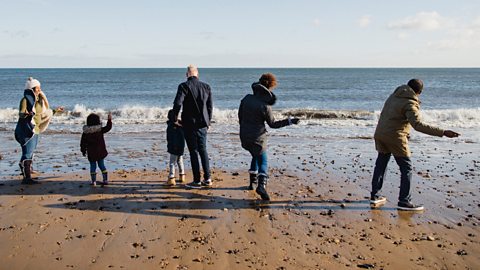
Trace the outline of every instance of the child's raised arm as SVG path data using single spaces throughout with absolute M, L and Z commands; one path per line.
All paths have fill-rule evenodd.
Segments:
M 108 117 L 107 125 L 104 127 L 102 127 L 102 132 L 105 133 L 109 132 L 111 130 L 112 126 L 112 116 L 111 112 L 109 112 Z

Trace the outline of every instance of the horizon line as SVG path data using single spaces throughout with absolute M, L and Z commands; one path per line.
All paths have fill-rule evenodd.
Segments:
M 394 67 L 390 66 L 386 67 L 379 66 L 365 67 L 355 67 L 351 66 L 337 67 L 320 66 L 316 67 L 301 66 L 285 67 L 278 67 L 272 66 L 256 67 L 255 66 L 249 67 L 244 67 L 208 66 L 206 67 L 196 66 L 200 69 L 264 69 L 268 68 L 277 69 L 446 69 L 450 68 L 467 69 L 476 69 L 480 68 L 480 66 L 428 66 L 414 67 L 416 66 L 408 67 L 402 66 Z M 0 69 L 183 69 L 187 67 L 176 67 L 0 67 Z

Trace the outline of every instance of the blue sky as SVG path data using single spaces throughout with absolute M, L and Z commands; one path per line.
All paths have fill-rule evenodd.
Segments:
M 191 63 L 204 67 L 480 67 L 480 0 L 413 0 L 395 1 L 379 0 L 309 1 L 305 0 L 287 1 L 225 1 L 134 1 L 10 0 L 0 0 L 0 67 L 183 67 Z

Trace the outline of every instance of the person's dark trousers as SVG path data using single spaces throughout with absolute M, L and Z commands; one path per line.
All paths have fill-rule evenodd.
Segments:
M 412 178 L 412 165 L 411 161 L 409 157 L 394 157 L 400 169 L 401 175 L 400 192 L 398 201 L 403 202 L 409 202 L 411 198 L 410 189 L 411 182 Z M 390 159 L 391 155 L 390 153 L 380 153 L 379 151 L 377 158 L 373 175 L 372 182 L 372 188 L 371 197 L 375 197 L 382 188 L 386 173 L 387 166 Z
M 207 150 L 207 127 L 199 129 L 189 128 L 184 128 L 184 132 L 185 138 L 190 155 L 193 177 L 193 182 L 200 182 L 201 175 L 200 172 L 200 167 L 198 157 L 199 155 L 200 157 L 204 173 L 204 180 L 210 179 L 210 175 L 209 160 Z

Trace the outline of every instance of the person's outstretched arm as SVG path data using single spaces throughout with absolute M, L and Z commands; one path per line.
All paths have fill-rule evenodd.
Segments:
M 266 106 L 265 118 L 268 125 L 272 128 L 279 128 L 293 124 L 297 124 L 299 122 L 298 118 L 288 119 L 281 120 L 279 121 L 275 121 L 273 114 L 273 113 L 270 106 Z
M 422 121 L 420 115 L 418 103 L 414 102 L 410 102 L 412 103 L 407 104 L 405 108 L 405 115 L 407 119 L 413 128 L 417 131 L 426 134 L 434 136 L 442 137 L 444 134 L 444 130 L 424 123 Z
M 108 115 L 107 125 L 104 127 L 102 127 L 102 133 L 106 133 L 110 131 L 112 127 L 112 115 L 110 112 Z

